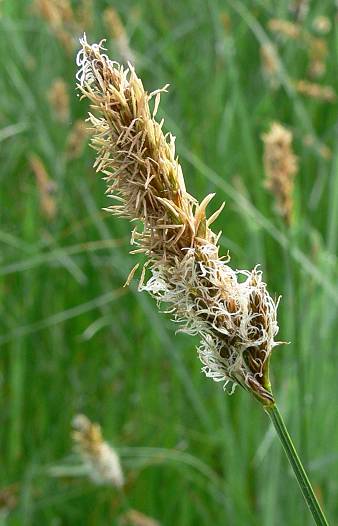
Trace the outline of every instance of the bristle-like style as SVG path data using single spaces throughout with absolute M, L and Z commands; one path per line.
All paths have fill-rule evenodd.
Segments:
M 74 417 L 73 422 L 73 438 L 77 451 L 81 456 L 85 465 L 87 466 L 90 478 L 97 484 L 110 484 L 117 487 L 123 486 L 124 482 L 124 478 L 118 455 L 115 451 L 108 443 L 103 440 L 100 426 L 91 422 L 86 416 L 81 414 Z
M 292 133 L 279 123 L 276 122 L 272 124 L 268 133 L 262 135 L 264 146 L 264 163 L 266 179 L 265 184 L 268 189 L 274 194 L 279 212 L 287 224 L 290 225 L 292 221 L 293 209 L 293 200 L 294 178 L 297 172 L 297 159 L 292 150 Z
M 104 54 L 103 43 L 89 45 L 85 37 L 81 41 L 81 49 L 77 58 L 79 69 L 77 76 L 79 91 L 90 100 L 93 113 L 88 114 L 93 133 L 92 144 L 97 151 L 96 170 L 104 174 L 107 185 L 107 193 L 115 197 L 119 203 L 109 208 L 114 215 L 143 222 L 143 231 L 132 231 L 132 243 L 138 252 L 144 252 L 148 258 L 146 265 L 149 278 L 142 273 L 139 289 L 149 292 L 179 325 L 179 330 L 192 334 L 200 334 L 201 342 L 198 351 L 206 375 L 225 384 L 240 384 L 266 405 L 273 403 L 268 374 L 268 364 L 278 327 L 276 318 L 277 304 L 268 293 L 260 271 L 256 268 L 252 271 L 234 271 L 228 264 L 230 259 L 219 257 L 218 238 L 209 227 L 219 212 L 207 219 L 206 209 L 214 195 L 209 195 L 199 204 L 186 190 L 182 170 L 175 152 L 175 138 L 162 131 L 163 123 L 155 120 L 162 89 L 148 95 L 132 66 L 127 69 L 112 61 Z M 148 106 L 153 100 L 153 110 Z

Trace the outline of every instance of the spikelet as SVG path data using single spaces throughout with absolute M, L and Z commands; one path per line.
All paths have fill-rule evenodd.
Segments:
M 278 73 L 279 68 L 278 61 L 276 53 L 274 46 L 268 43 L 261 46 L 260 51 L 262 69 L 263 75 L 266 80 L 269 84 L 272 89 L 277 89 L 280 84 Z
M 332 152 L 330 148 L 326 145 L 324 144 L 320 144 L 322 145 L 317 146 L 317 151 L 322 158 L 326 160 L 330 160 L 332 157 Z M 307 147 L 316 147 L 316 140 L 315 136 L 311 134 L 306 134 L 303 138 L 303 144 Z
M 73 51 L 75 42 L 73 32 L 75 21 L 74 14 L 70 0 L 35 0 L 34 5 L 35 10 L 47 23 L 52 31 L 68 53 Z
M 293 18 L 299 22 L 303 22 L 308 13 L 310 0 L 293 0 L 288 6 L 293 16 Z
M 102 43 L 89 45 L 84 36 L 77 59 L 79 70 L 77 74 L 78 86 L 83 98 L 87 97 L 95 114 L 89 113 L 89 120 L 93 129 L 92 146 L 97 150 L 96 169 L 104 174 L 107 185 L 107 193 L 116 198 L 118 203 L 109 209 L 114 215 L 143 222 L 143 231 L 133 230 L 132 240 L 137 252 L 144 252 L 148 258 L 146 265 L 151 275 L 146 282 L 143 268 L 139 289 L 149 292 L 180 326 L 179 330 L 193 335 L 198 334 L 201 340 L 198 352 L 205 374 L 217 381 L 241 385 L 265 404 L 273 403 L 268 374 L 268 365 L 271 352 L 276 343 L 274 338 L 278 331 L 276 316 L 277 305 L 266 290 L 261 271 L 256 268 L 251 272 L 233 270 L 228 264 L 229 258 L 219 257 L 218 236 L 209 228 L 223 207 L 207 219 L 206 209 L 213 196 L 209 195 L 199 204 L 186 190 L 182 170 L 175 153 L 175 140 L 170 133 L 165 135 L 162 130 L 163 122 L 158 123 L 155 119 L 162 89 L 149 94 L 144 89 L 132 66 L 127 69 L 109 59 L 103 52 Z M 153 100 L 152 112 L 148 104 Z
M 109 484 L 118 487 L 124 486 L 124 478 L 118 455 L 115 451 L 108 443 L 103 440 L 100 426 L 91 422 L 86 416 L 81 414 L 74 417 L 73 422 L 73 439 L 75 443 L 76 450 L 82 458 L 85 465 L 88 469 L 89 477 L 97 484 Z
M 289 39 L 297 40 L 301 37 L 302 33 L 302 28 L 299 24 L 285 20 L 281 19 L 277 19 L 273 18 L 275 19 L 270 19 L 268 23 L 268 27 L 271 31 Z
M 88 136 L 89 132 L 87 125 L 81 119 L 77 119 L 73 125 L 70 131 L 69 135 L 67 139 L 66 151 L 66 155 L 67 159 L 72 160 L 79 158 L 82 153 L 86 140 Z
M 277 204 L 277 209 L 287 224 L 290 225 L 292 220 L 294 178 L 297 171 L 297 159 L 292 150 L 292 133 L 275 121 L 271 126 L 268 133 L 262 135 L 264 146 L 264 163 L 266 179 L 265 186 L 274 194 Z
M 328 54 L 328 49 L 326 41 L 322 38 L 316 38 L 312 37 L 309 42 L 309 60 L 310 58 L 309 72 L 312 77 L 320 77 L 325 73 L 326 69 L 326 61 Z
M 313 28 L 316 32 L 320 34 L 325 35 L 331 31 L 331 29 L 332 25 L 330 20 L 327 16 L 319 15 L 313 20 Z
M 229 34 L 231 31 L 231 18 L 229 14 L 226 10 L 222 10 L 220 13 L 219 18 L 225 34 Z
M 116 45 L 118 53 L 124 62 L 130 62 L 135 65 L 135 58 L 133 53 L 130 47 L 128 34 L 118 13 L 113 7 L 107 7 L 103 13 L 103 21 L 105 25 Z
M 45 217 L 50 221 L 54 219 L 57 212 L 57 208 L 55 196 L 56 187 L 56 183 L 50 178 L 44 165 L 41 159 L 36 155 L 32 154 L 29 159 L 31 168 L 35 175 L 36 181 L 40 196 L 40 204 L 41 210 Z
M 54 114 L 57 120 L 63 123 L 67 122 L 69 119 L 70 110 L 69 105 L 69 96 L 66 82 L 61 78 L 56 78 L 52 83 L 47 94 L 49 102 L 52 108 Z
M 94 7 L 93 0 L 81 0 L 76 13 L 77 23 L 79 27 L 87 29 L 91 28 L 94 18 Z
M 298 93 L 320 101 L 331 102 L 335 102 L 337 98 L 336 93 L 333 87 L 325 85 L 321 85 L 316 83 L 309 82 L 305 80 L 299 80 L 295 82 L 295 87 Z

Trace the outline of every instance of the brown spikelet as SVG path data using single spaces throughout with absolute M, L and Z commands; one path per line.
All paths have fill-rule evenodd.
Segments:
M 87 30 L 91 28 L 93 24 L 94 16 L 94 7 L 93 0 L 81 0 L 78 7 L 76 14 L 77 22 L 78 27 Z
M 323 159 L 328 160 L 332 158 L 332 152 L 330 148 L 326 145 L 325 144 L 321 144 L 317 150 L 320 155 Z M 308 147 L 315 147 L 316 143 L 316 140 L 314 136 L 310 134 L 308 134 L 303 137 L 303 144 Z
M 333 87 L 325 85 L 321 85 L 316 83 L 309 82 L 305 80 L 299 80 L 295 82 L 295 87 L 298 93 L 311 98 L 315 99 L 319 101 L 331 102 L 335 102 L 337 98 L 336 93 Z
M 187 192 L 181 167 L 175 152 L 175 140 L 171 133 L 163 133 L 163 120 L 159 124 L 155 118 L 163 89 L 148 94 L 131 66 L 127 69 L 109 59 L 103 52 L 102 43 L 89 45 L 84 37 L 81 41 L 82 46 L 77 58 L 79 69 L 77 76 L 82 97 L 90 100 L 92 112 L 88 114 L 93 134 L 92 145 L 97 152 L 95 164 L 96 170 L 103 173 L 107 184 L 107 193 L 118 202 L 109 209 L 113 214 L 143 223 L 142 231 L 133 230 L 131 243 L 136 247 L 135 252 L 144 252 L 148 258 L 142 274 L 139 289 L 147 291 L 170 312 L 182 331 L 200 335 L 201 341 L 198 352 L 205 374 L 216 381 L 239 384 L 248 390 L 264 404 L 273 403 L 268 374 L 268 365 L 271 352 L 276 343 L 274 338 L 278 331 L 276 315 L 277 304 L 268 293 L 260 271 L 256 268 L 252 271 L 235 271 L 227 264 L 230 258 L 219 256 L 218 236 L 210 229 L 211 225 L 216 219 L 222 208 L 208 218 L 206 210 L 214 194 L 207 196 L 199 203 Z M 146 279 L 146 267 L 151 275 Z
M 287 38 L 295 40 L 299 39 L 302 35 L 302 28 L 299 24 L 285 20 L 281 19 L 273 18 L 275 19 L 270 19 L 268 23 L 268 27 L 271 31 Z
M 40 196 L 40 204 L 41 210 L 45 217 L 51 222 L 55 217 L 57 212 L 57 208 L 55 195 L 56 189 L 56 183 L 50 178 L 44 165 L 41 159 L 36 155 L 32 154 L 29 160 L 31 168 L 35 175 L 36 181 Z
M 268 43 L 261 46 L 260 51 L 262 70 L 264 76 L 267 81 L 272 89 L 277 89 L 280 83 L 278 75 L 278 71 L 279 67 L 276 52 L 274 46 Z
M 44 19 L 49 26 L 52 32 L 60 42 L 69 55 L 74 49 L 75 41 L 74 37 L 76 24 L 74 12 L 70 0 L 35 0 L 33 6 L 34 10 L 40 17 Z
M 69 135 L 67 139 L 66 152 L 66 156 L 69 160 L 73 160 L 79 158 L 83 151 L 84 146 L 88 137 L 89 133 L 88 127 L 84 121 L 80 119 L 76 120 L 71 129 Z
M 67 122 L 69 119 L 70 109 L 69 96 L 66 82 L 61 78 L 56 78 L 52 83 L 49 89 L 48 94 L 48 99 L 51 106 L 54 114 L 57 120 L 63 123 Z
M 268 133 L 262 135 L 264 146 L 264 163 L 266 179 L 265 186 L 272 192 L 275 197 L 277 205 L 277 209 L 287 224 L 290 225 L 292 220 L 293 206 L 293 198 L 294 178 L 297 172 L 297 159 L 292 150 L 292 133 L 276 122 L 272 124 Z
M 128 62 L 135 64 L 135 58 L 133 53 L 130 47 L 128 34 L 124 25 L 117 11 L 112 7 L 107 7 L 103 13 L 103 21 L 105 25 L 116 45 L 119 54 L 123 61 Z
M 226 34 L 231 32 L 231 19 L 229 13 L 226 11 L 224 10 L 220 12 L 220 21 L 222 25 L 223 29 Z
M 316 38 L 312 37 L 309 41 L 309 62 L 310 60 L 309 69 L 309 74 L 313 77 L 320 77 L 325 73 L 326 69 L 326 61 L 328 54 L 328 47 L 325 39 L 321 38 Z

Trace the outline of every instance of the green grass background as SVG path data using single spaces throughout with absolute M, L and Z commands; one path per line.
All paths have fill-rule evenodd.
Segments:
M 86 116 L 87 104 L 78 100 L 74 91 L 75 57 L 66 53 L 47 24 L 36 15 L 29 0 L 4 0 L 0 5 L 0 106 L 1 178 L 0 275 L 1 335 L 0 492 L 8 488 L 16 494 L 16 504 L 9 514 L 2 513 L 1 525 L 115 525 L 127 505 L 156 518 L 162 525 L 311 525 L 312 521 L 269 422 L 258 404 L 239 388 L 232 397 L 201 373 L 194 338 L 174 333 L 175 325 L 164 315 L 158 313 L 153 301 L 135 288 L 120 290 L 137 257 L 129 255 L 129 225 L 101 211 L 109 203 L 104 194 L 104 184 L 92 169 L 94 152 L 86 146 L 81 158 L 68 162 L 63 152 L 74 120 Z M 292 342 L 275 350 L 272 362 L 272 381 L 279 404 L 331 524 L 338 524 L 337 327 L 337 258 L 338 190 L 337 105 L 299 97 L 292 87 L 292 78 L 307 78 L 308 50 L 298 42 L 279 39 L 266 28 L 272 16 L 294 20 L 287 1 L 148 0 L 111 2 L 100 0 L 94 2 L 94 16 L 87 32 L 90 43 L 108 35 L 100 16 L 107 5 L 114 5 L 125 24 L 137 62 L 137 70 L 149 92 L 170 82 L 170 93 L 163 96 L 158 116 L 165 118 L 165 129 L 174 132 L 188 190 L 200 200 L 209 192 L 217 192 L 213 210 L 225 199 L 227 205 L 216 225 L 223 230 L 222 248 L 230 251 L 234 268 L 251 268 L 260 262 L 271 293 L 283 296 L 279 309 L 280 339 Z M 71 418 L 80 411 L 101 424 L 106 438 L 118 448 L 129 480 L 126 503 L 115 489 L 96 487 L 83 477 L 51 477 L 50 468 L 72 465 Z M 275 211 L 273 198 L 264 188 L 261 135 L 275 119 L 292 129 L 299 166 L 295 191 L 295 223 L 288 232 Z M 40 209 L 38 188 L 28 160 L 32 152 L 40 156 L 56 186 L 58 212 L 53 222 L 47 222 Z M 67 80 L 71 104 L 71 120 L 64 125 L 57 122 L 46 98 L 53 79 L 60 76 Z M 260 45 L 271 41 L 276 46 L 280 59 L 280 88 L 273 92 L 261 72 Z M 320 82 L 337 87 L 336 68 L 337 31 L 334 26 L 326 38 L 329 49 L 327 71 Z M 314 0 L 302 24 L 311 32 L 314 16 L 327 15 L 335 25 L 335 2 Z M 305 146 L 303 138 L 310 133 L 332 149 L 332 159 L 323 160 L 315 146 Z M 115 42 L 109 37 L 107 45 L 111 56 L 119 59 Z M 220 13 L 228 15 L 231 25 L 225 30 Z

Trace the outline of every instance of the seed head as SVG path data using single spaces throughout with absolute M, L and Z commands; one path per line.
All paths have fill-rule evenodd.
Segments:
M 274 46 L 268 43 L 261 46 L 260 51 L 262 70 L 264 76 L 268 83 L 272 89 L 277 89 L 280 84 L 278 73 L 279 69 L 279 66 L 276 51 Z
M 284 127 L 276 122 L 272 124 L 268 133 L 262 135 L 264 146 L 264 163 L 266 179 L 265 185 L 275 196 L 278 210 L 281 215 L 287 224 L 290 225 L 292 221 L 293 205 L 293 196 L 294 180 L 297 170 L 297 159 L 292 150 L 292 134 Z
M 299 80 L 295 82 L 295 87 L 297 91 L 301 94 L 311 98 L 316 99 L 320 101 L 331 102 L 335 102 L 337 98 L 336 92 L 332 86 L 325 85 L 321 85 L 316 83 L 309 82 L 306 80 Z
M 120 203 L 109 208 L 113 214 L 144 223 L 141 231 L 133 230 L 131 242 L 136 246 L 135 252 L 144 252 L 148 259 L 141 275 L 139 289 L 149 292 L 179 325 L 179 331 L 200 335 L 201 341 L 198 351 L 206 375 L 217 381 L 241 385 L 252 393 L 265 405 L 273 402 L 268 375 L 268 363 L 278 329 L 276 318 L 277 305 L 268 293 L 260 271 L 256 268 L 251 272 L 234 270 L 228 265 L 229 257 L 219 257 L 218 236 L 210 228 L 224 206 L 207 218 L 206 209 L 214 194 L 205 197 L 200 204 L 186 191 L 182 170 L 175 152 L 175 138 L 169 133 L 163 134 L 163 119 L 159 124 L 155 119 L 162 89 L 149 94 L 144 89 L 132 66 L 127 69 L 109 59 L 103 52 L 102 43 L 89 45 L 84 37 L 81 41 L 82 46 L 77 58 L 79 68 L 77 79 L 82 98 L 87 96 L 96 115 L 88 113 L 93 132 L 92 143 L 97 152 L 96 170 L 102 172 L 107 183 L 107 193 Z M 149 279 L 145 280 L 145 266 L 151 271 Z
M 57 211 L 57 204 L 55 195 L 57 188 L 56 182 L 49 176 L 45 167 L 41 159 L 35 154 L 31 154 L 29 160 L 30 166 L 36 178 L 37 187 L 39 192 L 40 201 L 40 205 L 41 211 L 47 220 L 51 221 L 55 218 Z
M 313 21 L 313 27 L 315 31 L 321 34 L 326 34 L 330 32 L 332 25 L 330 19 L 326 16 L 322 16 L 318 16 L 317 15 Z
M 110 484 L 117 487 L 121 487 L 124 483 L 124 478 L 118 455 L 108 443 L 103 440 L 100 426 L 91 422 L 85 415 L 76 415 L 73 420 L 73 438 L 77 451 L 81 456 L 86 466 L 88 467 L 89 475 L 94 482 L 98 484 Z
M 49 89 L 48 94 L 48 99 L 51 106 L 54 114 L 57 120 L 63 123 L 68 122 L 70 113 L 69 97 L 67 85 L 64 79 L 60 78 L 56 78 L 52 83 Z
M 130 47 L 128 34 L 124 25 L 117 11 L 112 7 L 107 7 L 103 13 L 103 21 L 107 29 L 110 33 L 112 38 L 116 45 L 117 50 L 123 61 L 128 62 L 135 63 L 135 58 L 133 53 Z
M 268 24 L 268 28 L 273 32 L 279 34 L 284 37 L 295 40 L 299 39 L 302 33 L 302 29 L 299 24 L 282 19 L 274 19 L 269 20 Z

